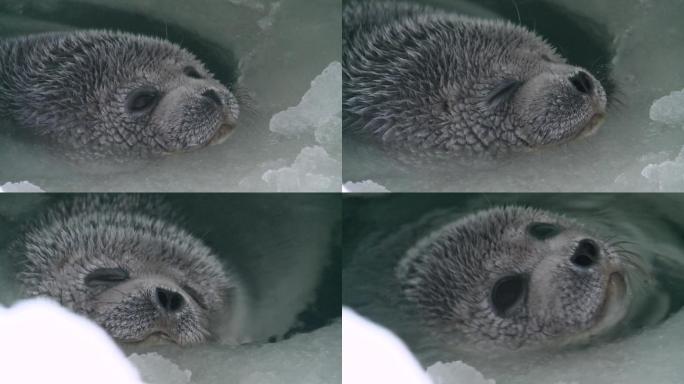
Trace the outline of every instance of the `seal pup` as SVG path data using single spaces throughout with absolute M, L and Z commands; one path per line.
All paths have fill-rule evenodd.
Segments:
M 55 299 L 64 306 L 97 322 L 117 341 L 127 343 L 170 341 L 182 345 L 202 343 L 219 336 L 211 333 L 218 326 L 217 319 L 235 322 L 235 327 L 245 316 L 245 290 L 239 276 L 231 266 L 222 265 L 213 251 L 183 228 L 174 223 L 180 220 L 170 207 L 160 200 L 133 195 L 123 196 L 91 195 L 60 202 L 27 226 L 23 234 L 12 249 L 16 259 L 23 261 L 23 269 L 18 275 L 23 292 L 27 297 L 44 296 Z
M 502 21 L 470 18 L 420 5 L 401 2 L 347 1 L 343 11 L 343 129 L 387 146 L 422 154 L 472 154 L 494 155 L 516 151 L 528 151 L 588 136 L 596 132 L 605 115 L 607 96 L 600 82 L 585 69 L 571 65 L 540 37 L 521 26 Z
M 619 246 L 620 242 L 612 242 L 591 232 L 573 220 L 542 210 L 512 206 L 495 208 L 472 214 L 449 224 L 425 237 L 407 251 L 398 264 L 395 271 L 404 297 L 411 305 L 430 334 L 435 335 L 445 344 L 455 344 L 459 350 L 492 351 L 550 348 L 584 344 L 597 338 L 617 335 L 635 324 L 631 320 L 638 316 L 641 325 L 661 320 L 666 315 L 669 301 L 662 295 L 647 265 Z M 640 312 L 647 306 L 650 312 L 647 316 Z
M 86 31 L 45 33 L 25 36 L 0 41 L 0 116 L 10 119 L 19 131 L 44 137 L 51 143 L 56 142 L 66 149 L 80 153 L 89 158 L 113 156 L 151 155 L 193 150 L 225 140 L 236 126 L 240 108 L 237 99 L 232 92 L 215 79 L 199 60 L 187 50 L 165 40 L 120 32 L 90 30 Z

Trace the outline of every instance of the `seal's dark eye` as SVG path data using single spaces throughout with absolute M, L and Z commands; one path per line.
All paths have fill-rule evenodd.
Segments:
M 556 224 L 548 223 L 535 222 L 527 225 L 527 231 L 529 235 L 539 240 L 545 240 L 554 237 L 559 234 L 562 230 L 562 228 Z
M 514 275 L 501 278 L 495 283 L 491 293 L 491 303 L 496 314 L 501 317 L 506 317 L 510 309 L 523 300 L 527 292 L 528 278 L 524 275 Z
M 128 109 L 132 112 L 141 112 L 149 109 L 154 106 L 157 102 L 159 98 L 160 94 L 156 89 L 152 88 L 142 88 L 134 91 L 129 95 L 128 100 Z
M 128 280 L 130 277 L 128 271 L 121 268 L 99 268 L 87 274 L 84 281 L 87 286 L 108 285 Z
M 487 101 L 490 106 L 495 107 L 508 100 L 512 97 L 522 84 L 520 81 L 512 79 L 507 79 L 498 84 L 489 94 L 487 97 Z
M 203 77 L 195 68 L 190 66 L 187 66 L 183 68 L 183 72 L 186 76 L 197 79 L 202 79 Z

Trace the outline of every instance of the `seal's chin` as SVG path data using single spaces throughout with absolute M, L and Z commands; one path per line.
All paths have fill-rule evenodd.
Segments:
M 225 121 L 219 128 L 213 138 L 209 141 L 209 145 L 215 145 L 220 144 L 224 142 L 232 135 L 235 130 L 235 122 L 231 121 Z
M 168 344 L 180 344 L 174 339 L 165 332 L 158 331 L 154 331 L 143 337 L 139 339 L 123 340 L 119 340 L 123 343 L 128 345 L 143 346 L 148 346 Z
M 595 325 L 590 330 L 591 335 L 602 334 L 616 325 L 623 320 L 627 312 L 628 303 L 626 301 L 628 288 L 626 278 L 624 274 L 620 272 L 612 272 L 609 277 L 605 292 L 605 297 L 603 302 L 597 313 Z
M 235 131 L 236 123 L 233 119 L 229 119 L 223 122 L 216 131 L 216 132 L 209 140 L 204 142 L 204 143 L 192 145 L 182 149 L 172 150 L 167 150 L 161 153 L 163 155 L 171 155 L 179 153 L 183 153 L 192 152 L 205 147 L 220 144 L 226 141 L 233 133 Z
M 585 138 L 594 135 L 598 130 L 603 123 L 605 119 L 605 112 L 595 112 L 592 116 L 582 129 L 580 131 L 578 137 L 581 138 Z

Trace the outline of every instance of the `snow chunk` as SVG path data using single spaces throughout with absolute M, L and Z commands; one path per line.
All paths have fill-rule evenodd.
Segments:
M 191 372 L 188 370 L 182 370 L 175 364 L 157 353 L 148 353 L 140 355 L 135 353 L 129 356 L 129 361 L 137 367 L 141 374 L 146 384 L 191 384 Z
M 343 192 L 360 193 L 385 193 L 390 192 L 387 188 L 371 180 L 366 180 L 359 182 L 346 182 L 343 186 Z
M 50 300 L 42 298 L 20 301 L 8 310 L 0 306 L 0 359 L 2 366 L 0 373 L 0 382 L 17 384 L 28 383 L 59 383 L 82 384 L 102 383 L 107 384 L 142 384 L 139 374 L 106 332 L 90 320 L 72 313 Z
M 261 178 L 274 190 L 281 192 L 302 192 L 306 191 L 337 192 L 342 183 L 341 176 L 342 163 L 341 156 L 341 133 L 342 129 L 341 112 L 341 83 L 342 71 L 340 62 L 332 62 L 311 83 L 311 87 L 305 94 L 298 105 L 274 115 L 270 122 L 270 130 L 289 138 L 301 138 L 301 136 L 310 136 L 318 145 L 304 147 L 290 166 L 278 169 L 271 169 L 264 172 Z
M 338 189 L 341 182 L 340 175 L 341 163 L 337 160 L 331 157 L 323 147 L 319 146 L 306 147 L 299 153 L 291 166 L 282 168 L 275 170 L 268 170 L 262 175 L 262 180 L 278 192 L 332 191 Z
M 665 123 L 671 125 L 680 125 L 684 126 L 684 90 L 680 91 L 674 91 L 669 94 L 654 101 L 650 109 L 649 115 L 652 120 Z
M 27 181 L 21 181 L 23 182 L 14 183 L 8 182 L 0 186 L 0 192 L 45 192 L 41 188 Z
M 666 160 L 660 163 L 656 163 L 650 164 L 643 168 L 641 175 L 652 183 L 656 184 L 659 191 L 674 190 L 680 190 L 684 188 L 684 147 L 674 160 Z
M 287 136 L 297 136 L 309 132 L 313 132 L 330 123 L 330 119 L 341 113 L 341 106 L 342 68 L 340 62 L 333 62 L 319 75 L 311 82 L 311 87 L 302 98 L 299 104 L 273 116 L 270 122 L 270 130 Z M 341 136 L 341 130 L 336 133 Z
M 429 367 L 427 371 L 435 384 L 495 384 L 494 380 L 486 380 L 481 373 L 474 368 L 460 361 L 455 362 L 447 363 L 438 362 Z
M 342 318 L 343 328 L 342 334 L 344 347 L 343 352 L 343 384 L 373 383 L 431 384 L 431 382 L 420 365 L 405 345 L 391 332 L 363 318 L 350 309 L 343 308 Z

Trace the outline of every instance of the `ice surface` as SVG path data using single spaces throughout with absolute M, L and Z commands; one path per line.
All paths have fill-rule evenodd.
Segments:
M 27 181 L 23 181 L 16 183 L 8 182 L 0 186 L 0 192 L 45 192 L 37 186 Z
M 333 62 L 311 82 L 311 88 L 306 92 L 297 106 L 289 108 L 273 116 L 270 122 L 270 130 L 289 138 L 307 137 L 318 145 L 304 147 L 289 166 L 267 170 L 262 176 L 262 180 L 268 184 L 271 190 L 282 192 L 319 191 L 338 192 L 341 184 L 341 67 L 340 62 Z
M 431 384 L 430 380 L 406 346 L 392 333 L 386 329 L 363 318 L 350 309 L 344 307 L 342 320 L 343 324 L 343 342 L 344 348 L 342 353 L 343 365 L 343 384 L 374 383 Z
M 147 353 L 141 355 L 134 353 L 127 359 L 142 373 L 142 378 L 146 384 L 190 384 L 192 373 L 188 370 L 181 370 L 176 364 L 156 353 Z
M 152 362 L 138 365 L 143 376 L 152 380 L 149 384 L 166 383 L 166 366 L 176 365 L 181 368 L 172 367 L 174 372 L 171 383 L 187 383 L 188 381 L 177 381 L 188 377 L 183 372 L 192 372 L 192 384 L 236 383 L 247 384 L 295 383 L 308 384 L 339 384 L 341 379 L 342 328 L 339 321 L 308 334 L 299 334 L 287 340 L 259 345 L 245 345 L 233 348 L 225 346 L 198 346 L 191 348 L 179 348 L 174 346 L 158 347 L 152 355 L 143 355 L 153 358 Z
M 526 354 L 527 356 L 507 361 L 502 359 L 490 363 L 493 369 L 482 367 L 475 363 L 471 364 L 482 371 L 492 371 L 485 376 L 494 377 L 501 383 L 548 383 L 609 384 L 678 383 L 684 382 L 684 367 L 681 362 L 684 357 L 682 349 L 684 342 L 684 312 L 680 312 L 658 327 L 646 330 L 642 333 L 616 342 L 600 345 L 581 350 L 553 353 Z
M 346 182 L 343 186 L 343 192 L 362 193 L 379 193 L 390 192 L 387 188 L 371 180 L 367 180 L 359 182 Z
M 438 362 L 426 369 L 434 384 L 495 384 L 494 380 L 486 380 L 481 373 L 474 368 L 460 361 L 446 363 Z
M 580 350 L 550 353 L 526 353 L 517 358 L 507 359 L 501 358 L 494 361 L 464 363 L 460 361 L 445 363 L 438 362 L 428 367 L 427 371 L 434 384 L 492 384 L 496 383 L 557 384 L 607 384 L 680 383 L 684 381 L 684 366 L 680 363 L 684 357 L 681 347 L 684 343 L 684 312 L 674 316 L 658 327 L 644 331 L 640 334 L 620 341 L 595 346 Z M 372 382 L 399 382 L 409 384 L 426 383 L 425 379 L 410 368 L 417 363 L 402 343 L 387 331 L 349 312 L 343 311 L 345 349 L 343 353 L 345 383 Z M 373 359 L 366 357 L 365 353 L 373 355 Z M 485 375 L 496 379 L 485 379 Z M 356 379 L 347 381 L 348 376 Z M 487 372 L 484 376 L 480 371 Z M 359 378 L 369 379 L 364 381 Z
M 2 369 L 0 369 L 0 382 L 16 384 L 51 383 L 89 384 L 95 383 L 114 384 L 142 384 L 139 374 L 108 335 L 92 321 L 72 313 L 52 301 L 45 299 L 32 299 L 17 303 L 8 310 L 0 306 L 0 358 Z
M 649 115 L 652 120 L 662 122 L 667 124 L 684 126 L 684 90 L 680 91 L 675 91 L 654 101 L 650 109 Z

